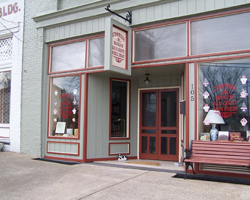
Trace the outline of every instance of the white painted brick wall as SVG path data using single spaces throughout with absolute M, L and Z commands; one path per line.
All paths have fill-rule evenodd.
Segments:
M 5 0 L 0 2 L 1 13 L 2 17 L 0 20 L 2 26 L 4 26 L 6 32 L 6 27 L 11 27 L 15 26 L 15 23 L 19 23 L 19 31 L 14 30 L 13 32 L 14 34 L 12 39 L 13 53 L 11 63 L 7 69 L 11 70 L 11 89 L 10 112 L 10 116 L 9 133 L 10 145 L 5 145 L 3 150 L 5 151 L 20 152 L 20 134 L 21 100 L 21 80 L 22 58 L 23 22 L 24 0 L 17 0 L 13 1 L 9 0 Z M 11 12 L 11 5 L 13 9 L 15 3 L 17 3 L 14 7 L 19 6 L 15 13 L 13 10 Z M 3 29 L 2 31 L 3 35 L 4 33 Z M 1 132 L 1 125 L 0 130 Z

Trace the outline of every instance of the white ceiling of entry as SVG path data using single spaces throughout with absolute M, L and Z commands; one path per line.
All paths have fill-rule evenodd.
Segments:
M 183 74 L 185 68 L 185 64 L 178 64 L 176 65 L 169 65 L 153 67 L 146 67 L 133 69 L 133 66 L 132 69 L 131 78 L 134 79 L 142 79 L 146 77 L 145 74 L 147 73 L 151 74 L 149 76 L 149 78 L 163 77 L 180 76 Z

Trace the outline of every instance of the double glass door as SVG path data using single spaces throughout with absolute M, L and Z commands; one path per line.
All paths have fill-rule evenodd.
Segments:
M 139 149 L 140 147 L 139 155 L 140 159 L 152 159 L 161 160 L 178 161 L 178 144 L 179 130 L 178 123 L 179 125 L 178 114 L 178 89 L 164 89 L 160 90 L 151 90 L 141 91 L 140 94 L 140 144 Z

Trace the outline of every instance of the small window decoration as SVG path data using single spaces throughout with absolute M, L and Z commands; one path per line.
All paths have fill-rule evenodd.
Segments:
M 205 106 L 203 108 L 205 112 L 208 112 L 210 108 L 211 107 L 207 104 L 205 104 Z
M 243 103 L 241 109 L 243 112 L 246 112 L 247 108 L 245 103 Z
M 243 126 L 247 126 L 245 125 L 249 122 L 244 118 L 242 119 L 240 120 L 242 121 L 240 121 L 242 125 Z
M 244 74 L 241 79 L 240 79 L 242 84 L 246 84 L 247 80 L 246 76 Z
M 207 79 L 206 77 L 203 83 L 204 87 L 206 87 L 210 84 L 209 83 Z
M 209 99 L 208 98 L 210 95 L 207 91 L 206 92 L 205 91 L 203 95 L 205 99 Z
M 245 89 L 242 89 L 242 92 L 240 93 L 241 97 L 240 95 L 241 98 L 245 98 L 249 95 L 248 94 Z
M 56 89 L 54 93 L 55 93 L 55 96 L 57 96 L 58 92 Z

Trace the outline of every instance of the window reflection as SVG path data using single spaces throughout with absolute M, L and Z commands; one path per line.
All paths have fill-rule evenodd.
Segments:
M 249 126 L 250 115 L 249 111 L 250 107 L 249 96 L 248 97 L 250 86 L 250 60 L 240 60 L 235 61 L 220 63 L 206 63 L 200 64 L 200 80 L 199 99 L 202 100 L 202 106 L 200 105 L 199 113 L 203 112 L 203 121 L 209 109 L 219 110 L 226 124 L 215 126 L 221 131 L 234 131 L 241 132 L 242 137 L 246 137 L 246 132 Z M 203 132 L 210 132 L 211 126 L 203 126 Z M 245 119 L 245 123 L 243 123 L 242 119 Z
M 144 30 L 138 31 L 135 32 L 135 61 L 139 61 L 157 59 L 167 58 L 174 57 L 186 56 L 186 25 L 184 22 L 183 24 L 179 24 L 167 26 Z
M 52 79 L 51 95 L 51 103 L 50 120 L 51 124 L 50 131 L 50 136 L 55 136 L 74 137 L 78 137 L 78 124 L 79 102 L 79 90 L 80 80 L 79 76 L 68 76 L 66 77 L 60 77 Z
M 78 42 L 56 46 L 52 47 L 52 52 L 51 71 L 54 72 L 70 70 L 78 69 L 86 67 L 85 66 L 85 41 L 80 41 L 82 42 Z
M 103 66 L 104 64 L 104 37 L 100 38 L 97 38 L 89 40 L 89 54 L 88 67 L 92 67 Z

